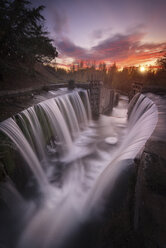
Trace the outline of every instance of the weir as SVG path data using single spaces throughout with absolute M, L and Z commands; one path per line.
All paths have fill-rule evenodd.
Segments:
M 18 114 L 14 117 L 6 120 L 0 124 L 1 137 L 3 138 L 1 155 L 4 173 L 8 175 L 1 187 L 2 211 L 0 230 L 3 234 L 3 238 L 0 241 L 5 247 L 32 248 L 49 248 L 70 247 L 70 238 L 86 222 L 102 212 L 107 201 L 108 194 L 110 201 L 112 192 L 121 173 L 125 171 L 143 147 L 145 143 L 151 135 L 157 123 L 157 109 L 155 105 L 151 100 L 141 94 L 131 109 L 129 119 L 127 115 L 128 107 L 128 98 L 121 96 L 116 107 L 113 107 L 113 100 L 106 99 L 107 103 L 112 102 L 112 113 L 108 116 L 100 115 L 98 120 L 93 120 L 90 105 L 89 96 L 87 90 L 76 89 L 56 97 L 57 92 L 51 91 L 52 97 Z M 10 154 L 13 159 L 8 159 Z
M 32 88 L 21 90 L 5 91 L 0 92 L 0 103 L 2 103 L 2 107 L 1 111 L 2 111 L 0 118 L 3 120 L 16 114 L 22 110 L 40 102 L 48 98 L 52 98 L 49 92 L 54 91 L 56 95 L 60 95 L 67 91 L 66 90 L 72 91 L 74 88 L 79 89 L 83 89 L 87 90 L 90 101 L 92 115 L 97 118 L 99 115 L 111 110 L 111 106 L 113 106 L 114 90 L 110 88 L 107 88 L 104 86 L 102 81 L 93 81 L 81 83 L 75 83 L 72 79 L 67 83 L 55 84 L 51 84 L 46 86 L 42 86 L 37 88 Z M 12 109 L 11 114 L 9 109 Z M 3 111 L 3 106 L 4 106 L 4 110 Z M 8 109 L 6 110 L 5 106 Z

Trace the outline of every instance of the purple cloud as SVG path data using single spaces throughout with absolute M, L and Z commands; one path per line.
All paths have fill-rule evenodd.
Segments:
M 135 33 L 127 35 L 117 34 L 116 35 L 105 40 L 101 42 L 96 46 L 92 47 L 92 51 L 96 58 L 97 58 L 100 60 L 106 60 L 112 58 L 113 60 L 117 60 L 128 57 L 131 53 L 133 53 L 136 48 L 139 47 L 140 41 L 143 38 L 144 34 L 140 33 Z
M 75 45 L 72 41 L 65 37 L 65 38 L 62 39 L 64 40 L 59 41 L 56 43 L 57 47 L 61 54 L 62 54 L 68 57 L 71 57 L 77 60 L 78 59 L 87 59 L 88 55 L 87 54 L 87 50 L 79 46 Z
M 61 53 L 67 57 L 71 57 L 76 60 L 80 60 L 111 61 L 111 62 L 115 61 L 121 63 L 129 61 L 132 63 L 139 63 L 150 60 L 155 58 L 160 57 L 166 48 L 166 43 L 148 43 L 142 44 L 141 42 L 145 34 L 140 32 L 134 32 L 126 35 L 122 34 L 117 34 L 102 41 L 97 45 L 93 47 L 89 50 L 76 45 L 70 40 L 64 37 L 63 40 L 57 43 L 57 47 Z M 133 58 L 133 62 L 131 62 L 132 60 Z

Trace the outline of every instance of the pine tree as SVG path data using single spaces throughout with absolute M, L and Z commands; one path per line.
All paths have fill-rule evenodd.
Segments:
M 52 44 L 52 40 L 48 38 L 48 33 L 44 29 L 44 18 L 41 14 L 41 12 L 44 8 L 44 6 L 40 6 L 37 8 L 32 8 L 30 2 L 26 0 L 15 0 L 11 1 L 5 0 L 1 0 L 0 5 L 0 54 L 1 60 L 16 61 L 22 62 L 31 65 L 37 61 L 44 62 L 48 62 L 53 59 L 58 55 L 56 49 Z

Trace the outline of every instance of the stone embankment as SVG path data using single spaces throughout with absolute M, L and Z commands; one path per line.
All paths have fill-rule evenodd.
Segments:
M 31 106 L 38 103 L 46 96 L 48 97 L 48 91 L 53 89 L 56 90 L 59 88 L 63 87 L 67 87 L 67 83 L 65 84 L 54 84 L 46 85 L 30 88 L 14 90 L 2 91 L 0 91 L 0 121 L 2 121 L 14 115 Z
M 36 104 L 40 102 L 46 98 L 50 98 L 49 91 L 52 90 L 57 90 L 61 88 L 66 88 L 70 85 L 67 83 L 58 83 L 54 84 L 49 84 L 43 85 L 36 87 L 21 89 L 16 90 L 0 91 L 0 121 L 2 121 L 22 111 L 27 108 Z M 83 88 L 87 89 L 89 87 L 89 83 L 76 83 L 75 82 L 74 87 Z
M 52 90 L 57 90 L 63 88 L 67 88 L 72 91 L 74 88 L 78 88 L 87 89 L 89 94 L 92 112 L 95 117 L 102 113 L 102 114 L 110 111 L 113 106 L 114 98 L 114 91 L 110 89 L 103 87 L 102 82 L 98 81 L 94 81 L 86 83 L 75 83 L 72 79 L 67 83 L 63 83 L 49 84 L 31 88 L 16 90 L 4 91 L 0 91 L 0 122 L 22 111 L 27 108 L 36 104 L 47 98 L 50 98 L 49 91 Z

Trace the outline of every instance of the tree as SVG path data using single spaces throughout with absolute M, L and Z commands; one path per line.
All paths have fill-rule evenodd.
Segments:
M 74 62 L 72 65 L 71 63 L 70 70 L 73 74 L 76 70 Z
M 166 71 L 166 53 L 163 57 L 157 60 L 157 64 L 162 68 L 162 70 Z
M 107 70 L 106 65 L 104 62 L 102 63 L 100 63 L 99 66 L 99 71 L 101 71 L 105 73 L 106 73 Z
M 110 65 L 110 68 L 108 70 L 108 76 L 111 84 L 112 82 L 113 84 L 113 81 L 117 72 L 117 68 L 118 69 L 115 62 L 114 63 L 111 67 Z
M 15 61 L 20 61 L 31 65 L 37 61 L 44 62 L 48 62 L 56 57 L 58 54 L 55 47 L 54 48 L 52 44 L 52 40 L 48 38 L 48 33 L 44 29 L 44 18 L 41 14 L 41 12 L 44 8 L 44 6 L 40 6 L 37 8 L 32 8 L 30 5 L 32 4 L 27 0 L 15 0 L 11 1 L 5 0 L 1 0 L 0 7 L 0 45 L 1 49 L 0 52 L 0 56 L 2 60 Z

